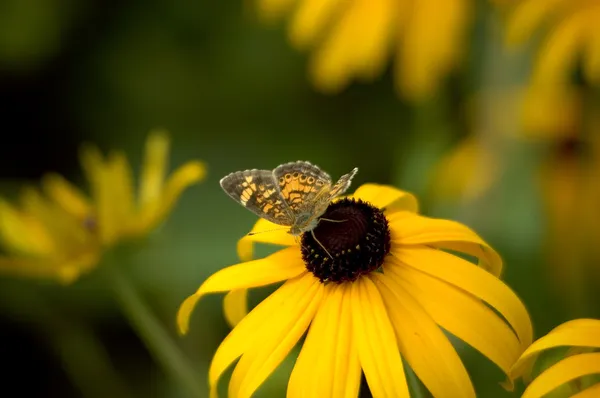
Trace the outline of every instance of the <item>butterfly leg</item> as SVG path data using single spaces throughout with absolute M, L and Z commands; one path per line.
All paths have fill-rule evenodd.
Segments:
M 311 230 L 312 237 L 314 238 L 314 239 L 319 245 L 327 254 L 332 260 L 334 259 L 332 255 L 329 252 L 316 237 L 314 233 L 314 230 Z

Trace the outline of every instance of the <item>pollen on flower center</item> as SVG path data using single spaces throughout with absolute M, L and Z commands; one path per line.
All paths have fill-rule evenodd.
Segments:
M 304 233 L 301 242 L 302 256 L 308 270 L 323 282 L 332 282 L 339 283 L 355 280 L 360 276 L 376 270 L 383 264 L 384 258 L 390 250 L 390 235 L 387 220 L 381 210 L 361 200 L 349 199 L 344 199 L 330 205 L 316 228 L 311 232 Z

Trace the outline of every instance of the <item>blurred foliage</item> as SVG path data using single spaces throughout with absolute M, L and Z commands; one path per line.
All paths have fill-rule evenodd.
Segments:
M 217 185 L 220 178 L 233 170 L 272 167 L 291 160 L 309 159 L 336 177 L 358 165 L 355 187 L 367 181 L 390 183 L 420 195 L 424 214 L 460 220 L 476 230 L 500 252 L 505 261 L 505 279 L 529 307 L 538 338 L 563 321 L 577 317 L 600 317 L 598 290 L 598 200 L 598 128 L 588 117 L 598 110 L 598 89 L 574 75 L 567 88 L 577 97 L 540 95 L 544 103 L 534 102 L 533 127 L 524 123 L 522 103 L 537 46 L 530 44 L 511 52 L 505 49 L 503 18 L 487 1 L 474 1 L 473 21 L 463 45 L 463 67 L 447 75 L 436 94 L 418 103 L 407 102 L 396 95 L 391 67 L 371 83 L 355 83 L 334 96 L 316 93 L 308 78 L 307 57 L 289 46 L 284 25 L 264 26 L 257 20 L 253 2 L 210 2 L 203 0 L 100 2 L 5 0 L 0 5 L 0 93 L 12 106 L 2 111 L 4 125 L 2 193 L 13 198 L 24 178 L 37 179 L 46 171 L 57 171 L 84 186 L 74 149 L 83 142 L 95 142 L 103 149 L 122 148 L 131 155 L 131 165 L 141 164 L 141 144 L 150 128 L 163 127 L 172 132 L 173 168 L 194 157 L 208 164 L 208 179 L 186 192 L 165 225 L 137 246 L 119 264 L 193 363 L 202 384 L 212 355 L 228 330 L 221 311 L 221 296 L 204 298 L 194 314 L 192 333 L 182 340 L 176 336 L 174 318 L 178 304 L 214 271 L 237 262 L 235 247 L 238 238 L 247 232 L 256 217 L 230 201 Z M 0 280 L 0 329 L 4 387 L 23 396 L 97 397 L 116 396 L 186 397 L 160 369 L 122 317 L 101 272 L 92 272 L 70 287 L 3 276 Z M 504 379 L 500 371 L 472 349 L 456 341 L 480 397 L 512 396 L 497 384 Z M 294 359 L 292 355 L 260 390 L 258 396 L 282 396 Z M 251 293 L 254 305 L 271 290 L 266 289 Z

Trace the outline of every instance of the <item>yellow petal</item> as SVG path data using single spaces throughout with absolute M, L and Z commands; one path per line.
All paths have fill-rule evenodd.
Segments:
M 209 382 L 212 395 L 216 395 L 218 381 L 223 373 L 235 360 L 252 347 L 263 334 L 263 330 L 271 328 L 272 321 L 280 319 L 273 314 L 287 313 L 298 304 L 307 293 L 309 280 L 301 276 L 289 280 L 254 308 L 229 334 L 220 345 L 212 360 L 209 371 Z
M 312 45 L 317 38 L 322 34 L 328 23 L 334 22 L 330 20 L 335 16 L 335 12 L 339 10 L 339 6 L 343 4 L 341 0 L 303 0 L 297 7 L 290 24 L 290 39 L 295 46 L 301 48 L 305 48 Z
M 506 38 L 508 43 L 513 44 L 521 43 L 532 37 L 535 30 L 549 17 L 557 11 L 557 7 L 565 0 L 526 0 L 519 2 L 515 2 L 515 7 L 511 14 L 506 27 Z
M 294 237 L 287 232 L 290 229 L 287 227 L 283 227 L 261 218 L 255 224 L 250 233 L 239 240 L 237 246 L 238 255 L 242 261 L 248 261 L 253 258 L 254 248 L 254 243 L 262 243 L 286 246 L 291 246 L 296 245 Z
M 269 327 L 263 329 L 261 334 L 251 347 L 243 354 L 232 375 L 229 387 L 229 397 L 251 397 L 254 392 L 285 358 L 306 331 L 316 312 L 321 303 L 324 292 L 324 285 L 317 280 L 312 274 L 306 273 L 298 282 L 305 293 L 301 298 L 290 305 L 275 312 L 269 318 Z
M 160 195 L 156 202 L 149 202 L 141 207 L 139 224 L 137 228 L 137 234 L 146 233 L 167 217 L 173 208 L 183 191 L 190 186 L 203 179 L 206 173 L 204 164 L 198 161 L 190 161 L 179 168 L 170 176 L 165 185 L 164 190 Z
M 110 245 L 114 243 L 118 236 L 118 227 L 121 220 L 116 217 L 113 208 L 115 201 L 112 188 L 112 182 L 110 169 L 97 148 L 93 146 L 83 146 L 81 152 L 81 158 L 82 166 L 89 182 L 92 195 L 92 201 L 95 205 L 98 230 L 98 234 L 102 242 L 106 245 Z
M 511 367 L 522 352 L 518 338 L 504 320 L 500 317 L 483 302 L 468 293 L 434 277 L 413 270 L 409 267 L 396 264 L 384 265 L 384 274 L 388 279 L 388 284 L 393 283 L 394 291 L 405 291 L 413 297 L 433 319 L 436 323 L 486 356 L 508 375 Z
M 514 379 L 522 376 L 525 371 L 530 368 L 537 355 L 542 351 L 552 348 L 563 346 L 588 347 L 593 347 L 600 348 L 600 320 L 588 319 L 579 319 L 564 323 L 554 329 L 545 336 L 534 342 L 520 357 L 511 370 L 511 378 Z
M 383 69 L 387 62 L 395 32 L 396 22 L 398 15 L 396 11 L 398 0 L 359 0 L 354 2 L 358 13 L 361 15 L 361 34 L 354 43 L 354 51 L 353 55 L 352 66 L 358 76 L 368 79 L 372 79 L 382 73 Z
M 112 211 L 118 223 L 122 225 L 130 222 L 133 215 L 134 204 L 132 174 L 131 168 L 124 153 L 120 151 L 111 154 L 108 159 L 107 164 L 110 176 L 113 201 Z
M 415 269 L 443 280 L 458 287 L 483 300 L 498 311 L 508 322 L 515 331 L 521 343 L 523 351 L 532 343 L 532 325 L 528 313 L 523 304 L 512 290 L 496 277 L 471 263 L 456 256 L 434 249 L 422 247 L 400 248 L 392 253 L 403 264 L 407 264 Z
M 475 392 L 467 372 L 461 360 L 449 340 L 423 308 L 415 300 L 410 294 L 394 285 L 388 276 L 380 273 L 373 273 L 372 278 L 377 284 L 394 328 L 402 356 L 409 364 L 419 378 L 428 389 L 434 397 L 475 397 Z
M 338 91 L 345 87 L 350 81 L 354 74 L 353 61 L 353 43 L 358 40 L 361 33 L 361 11 L 354 2 L 340 10 L 336 23 L 331 26 L 327 36 L 322 44 L 313 54 L 310 67 L 310 74 L 314 84 L 322 91 L 328 93 L 333 93 Z
M 596 384 L 578 393 L 571 396 L 571 398 L 597 398 L 600 394 L 600 384 Z
M 225 318 L 230 326 L 234 327 L 246 316 L 248 312 L 247 297 L 247 289 L 238 289 L 230 291 L 225 297 L 223 304 Z
M 585 23 L 588 11 L 585 8 L 569 16 L 552 31 L 542 47 L 539 51 L 533 73 L 533 79 L 534 83 L 543 85 L 562 84 L 568 81 L 569 77 L 575 66 L 584 43 L 586 25 Z
M 352 196 L 355 198 L 368 202 L 381 209 L 385 208 L 389 214 L 398 211 L 418 212 L 418 202 L 415 196 L 409 193 L 387 185 L 382 185 L 369 183 L 361 185 Z
M 413 3 L 410 16 L 405 27 L 397 64 L 396 75 L 397 86 L 400 92 L 409 98 L 415 100 L 421 100 L 432 95 L 439 85 L 442 79 L 458 62 L 461 55 L 462 44 L 471 15 L 471 2 L 464 0 L 448 0 L 441 2 L 434 0 L 421 0 Z M 433 25 L 437 29 L 430 29 Z
M 563 384 L 579 377 L 587 375 L 600 373 L 600 353 L 589 353 L 587 354 L 581 354 L 566 358 L 557 363 L 540 374 L 527 388 L 521 398 L 536 398 L 541 397 Z
M 149 135 L 146 142 L 140 182 L 140 189 L 138 198 L 140 207 L 148 205 L 153 202 L 158 201 L 161 196 L 167 169 L 169 155 L 170 141 L 168 133 L 163 130 L 154 130 Z
M 596 21 L 598 21 L 600 17 L 600 7 L 596 6 L 593 12 L 589 12 L 587 26 L 587 38 L 585 46 L 586 46 L 585 52 L 583 60 L 583 65 L 585 72 L 587 78 L 592 85 L 596 85 L 600 84 L 600 33 L 597 27 Z
M 312 323 L 302 349 L 292 372 L 288 386 L 287 394 L 289 398 L 311 397 L 356 398 L 359 391 L 361 370 L 357 352 L 352 339 L 352 312 L 349 285 L 335 285 L 327 288 L 328 292 Z
M 277 252 L 265 258 L 231 266 L 219 271 L 208 278 L 193 295 L 189 296 L 180 306 L 177 316 L 177 321 L 180 333 L 185 334 L 188 330 L 190 315 L 198 300 L 204 295 L 210 293 L 222 292 L 245 288 L 263 286 L 295 277 L 306 271 L 299 249 L 292 247 Z
M 89 201 L 81 191 L 61 176 L 55 173 L 44 176 L 42 181 L 46 194 L 62 207 L 65 210 L 83 221 L 93 213 Z
M 47 255 L 55 252 L 56 248 L 51 236 L 41 222 L 31 215 L 23 213 L 15 208 L 5 200 L 0 199 L 0 236 L 4 248 L 7 252 L 19 254 L 28 253 L 36 255 Z
M 67 256 L 72 253 L 80 251 L 81 247 L 93 242 L 93 238 L 81 221 L 65 211 L 56 204 L 47 200 L 35 189 L 29 189 L 25 188 L 22 193 L 22 201 L 24 210 L 33 218 L 42 224 L 49 238 L 52 239 L 54 248 L 54 255 L 59 256 Z
M 425 245 L 462 252 L 478 258 L 484 268 L 496 276 L 501 275 L 502 265 L 502 260 L 495 250 L 478 236 L 475 232 L 462 224 L 452 221 L 425 217 L 414 214 L 398 213 L 388 217 L 391 234 L 392 245 L 404 246 L 413 245 Z
M 353 334 L 354 344 L 357 348 L 360 362 L 368 384 L 373 397 L 410 397 L 394 330 L 380 294 L 373 282 L 364 276 L 351 284 L 351 298 L 353 314 Z

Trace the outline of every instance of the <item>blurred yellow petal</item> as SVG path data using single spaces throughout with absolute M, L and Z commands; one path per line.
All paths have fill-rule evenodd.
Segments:
M 92 214 L 92 210 L 90 202 L 81 191 L 61 176 L 53 173 L 45 176 L 42 181 L 45 191 L 49 197 L 53 199 L 57 203 L 65 210 L 83 221 Z
M 285 358 L 303 335 L 307 329 L 321 303 L 324 292 L 324 286 L 312 274 L 305 274 L 296 282 L 302 285 L 301 289 L 306 293 L 285 311 L 276 311 L 277 316 L 268 318 L 269 327 L 263 329 L 261 334 L 252 346 L 243 354 L 232 375 L 229 387 L 229 397 L 250 397 Z
M 290 26 L 290 37 L 293 44 L 301 49 L 312 45 L 317 38 L 323 33 L 326 24 L 330 23 L 339 7 L 345 3 L 341 0 L 305 0 L 300 2 L 294 13 Z
M 423 247 L 412 247 L 408 248 L 398 248 L 392 254 L 402 263 L 410 266 L 417 270 L 428 274 L 452 284 L 485 301 L 499 312 L 508 322 L 515 331 L 520 341 L 523 351 L 531 344 L 533 335 L 531 322 L 528 312 L 517 296 L 508 286 L 491 274 L 469 262 L 451 254 L 439 250 Z
M 307 271 L 301 257 L 300 250 L 296 247 L 291 247 L 277 252 L 263 259 L 243 263 L 225 268 L 210 276 L 200 287 L 197 292 L 190 296 L 182 303 L 177 315 L 177 321 L 181 335 L 187 333 L 190 315 L 199 299 L 206 294 L 267 285 L 295 277 Z
M 538 85 L 529 87 L 525 93 L 521 110 L 521 120 L 527 135 L 530 136 L 537 134 L 543 134 L 542 138 L 550 138 L 561 139 L 579 129 L 582 122 L 582 102 L 581 93 L 572 87 L 563 84 L 561 85 Z
M 113 193 L 112 206 L 111 211 L 116 223 L 126 224 L 122 226 L 126 228 L 129 220 L 133 212 L 134 206 L 132 174 L 131 168 L 124 153 L 119 151 L 111 154 L 108 159 L 107 164 L 107 169 L 108 175 L 107 179 L 111 181 L 111 189 Z
M 436 323 L 483 354 L 498 366 L 507 375 L 522 351 L 519 340 L 507 323 L 483 302 L 465 291 L 432 276 L 411 270 L 410 267 L 392 264 L 384 267 L 384 275 L 388 277 L 387 283 L 393 283 L 394 291 L 404 291 L 416 300 Z
M 513 44 L 522 43 L 532 37 L 535 30 L 539 28 L 543 21 L 555 13 L 560 5 L 565 3 L 565 0 L 523 0 L 525 1 L 515 2 L 515 8 L 507 23 L 506 38 L 508 43 Z
M 589 353 L 587 354 L 581 354 L 569 357 L 562 360 L 546 370 L 537 377 L 533 381 L 527 388 L 521 398 L 536 398 L 541 397 L 563 384 L 579 377 L 587 375 L 600 373 L 600 353 Z
M 403 191 L 391 186 L 368 183 L 360 186 L 355 192 L 352 197 L 368 202 L 379 208 L 385 208 L 389 214 L 398 211 L 418 212 L 418 202 L 415 196 L 410 193 Z
M 55 246 L 53 241 L 46 230 L 41 223 L 30 215 L 24 214 L 19 211 L 7 202 L 0 199 L 0 237 L 5 248 L 8 252 L 14 253 L 48 254 L 55 251 Z
M 144 233 L 155 227 L 159 223 L 163 221 L 164 219 L 172 210 L 177 201 L 185 189 L 203 179 L 206 173 L 204 164 L 198 161 L 191 161 L 178 168 L 169 178 L 164 187 L 164 191 L 160 193 L 161 197 L 155 202 L 149 202 L 141 207 L 139 217 L 139 223 L 137 227 L 137 233 Z
M 273 320 L 273 315 L 280 312 L 288 314 L 307 293 L 309 280 L 301 276 L 289 280 L 254 308 L 229 334 L 220 345 L 210 365 L 209 374 L 209 382 L 211 390 L 215 395 L 218 381 L 223 373 L 236 359 L 253 346 L 262 335 L 264 329 L 269 329 Z
M 595 12 L 590 12 L 588 16 L 588 21 L 587 25 L 588 29 L 587 35 L 588 35 L 585 47 L 585 54 L 583 60 L 583 65 L 587 79 L 592 85 L 600 85 L 600 31 L 597 26 L 597 21 L 600 20 L 600 7 L 596 7 Z
M 462 42 L 470 19 L 470 4 L 465 0 L 449 0 L 441 2 L 434 0 L 421 0 L 413 3 L 410 17 L 408 18 L 398 55 L 396 66 L 396 82 L 399 92 L 411 99 L 420 100 L 431 96 L 440 84 L 441 80 L 458 62 L 461 55 Z M 437 29 L 430 29 L 433 25 Z
M 155 130 L 150 133 L 146 143 L 139 189 L 139 194 L 138 198 L 140 207 L 149 206 L 156 206 L 161 196 L 164 182 L 166 176 L 169 157 L 170 140 L 167 132 L 163 130 Z
M 239 240 L 237 246 L 238 255 L 242 261 L 248 261 L 253 258 L 254 248 L 254 243 L 262 243 L 286 246 L 291 246 L 297 243 L 292 235 L 288 233 L 289 227 L 278 225 L 264 219 L 259 218 L 250 232 Z
M 371 278 L 375 281 L 379 289 L 394 328 L 402 356 L 409 364 L 419 378 L 434 397 L 476 397 L 475 392 L 467 372 L 460 358 L 447 337 L 423 308 L 405 290 L 396 288 L 391 282 L 387 275 L 374 273 Z
M 322 91 L 328 93 L 333 93 L 339 91 L 349 83 L 354 71 L 352 70 L 353 44 L 360 34 L 360 16 L 356 11 L 357 7 L 352 3 L 340 11 L 340 16 L 336 23 L 330 28 L 330 32 L 321 45 L 313 54 L 310 67 L 310 74 L 314 84 L 318 88 Z
M 56 204 L 45 199 L 36 189 L 30 188 L 24 188 L 22 194 L 22 201 L 24 210 L 34 219 L 43 225 L 49 239 L 52 239 L 55 253 L 72 253 L 83 245 L 90 244 L 92 240 L 92 236 L 84 227 L 83 223 L 72 215 L 66 212 Z
M 223 302 L 224 314 L 226 320 L 231 327 L 235 327 L 248 313 L 247 295 L 247 289 L 235 289 L 226 294 Z
M 334 285 L 327 289 L 329 293 L 325 298 L 314 319 L 294 368 L 288 385 L 287 394 L 288 398 L 313 397 L 328 397 L 353 398 L 358 396 L 360 382 L 361 370 L 357 352 L 351 335 L 352 327 L 352 309 L 350 305 L 350 287 L 345 285 Z
M 498 178 L 499 165 L 494 152 L 487 149 L 474 134 L 461 142 L 439 161 L 435 168 L 432 180 L 431 187 L 436 196 L 444 200 L 460 200 L 469 201 L 478 198 L 486 192 Z
M 380 294 L 373 282 L 367 278 L 363 277 L 351 283 L 351 299 L 353 311 L 353 337 L 361 365 L 371 392 L 374 397 L 410 397 L 397 342 L 393 327 Z
M 354 48 L 352 66 L 358 76 L 368 79 L 372 79 L 381 74 L 388 60 L 391 47 L 396 20 L 396 4 L 399 0 L 355 0 L 356 12 L 362 17 L 361 22 L 361 34 L 354 43 Z
M 533 75 L 533 83 L 542 85 L 561 84 L 567 82 L 579 56 L 584 44 L 587 14 L 587 10 L 583 9 L 567 17 L 564 22 L 555 27 L 539 51 Z
M 103 158 L 99 150 L 93 146 L 83 146 L 81 152 L 81 162 L 91 188 L 92 200 L 95 206 L 95 216 L 98 227 L 98 235 L 103 244 L 110 245 L 114 243 L 118 237 L 118 225 L 122 220 L 115 217 L 113 205 L 115 200 L 112 189 L 111 171 L 108 164 Z
M 600 348 L 600 320 L 588 319 L 579 319 L 564 323 L 536 341 L 522 354 L 511 370 L 511 378 L 515 379 L 523 375 L 526 370 L 530 369 L 537 356 L 540 352 L 548 349 L 562 346 L 591 347 Z
M 398 214 L 389 216 L 392 244 L 400 246 L 423 245 L 452 250 L 468 254 L 479 259 L 484 268 L 496 276 L 500 275 L 502 268 L 502 260 L 495 250 L 473 231 L 464 225 L 453 221 L 430 218 L 414 214 Z

